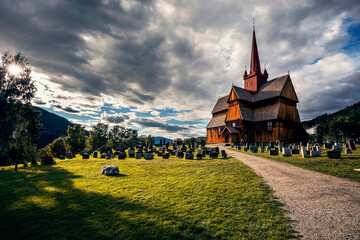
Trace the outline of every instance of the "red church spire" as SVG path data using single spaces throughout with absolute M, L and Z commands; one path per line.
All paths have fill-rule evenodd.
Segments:
M 265 66 L 265 70 L 264 73 L 261 73 L 261 70 L 259 57 L 255 33 L 255 24 L 253 19 L 253 32 L 252 47 L 251 56 L 250 71 L 248 76 L 246 70 L 243 77 L 244 79 L 244 88 L 247 90 L 253 92 L 251 93 L 256 93 L 259 89 L 262 84 L 267 82 L 268 74 Z
M 256 73 L 261 73 L 260 63 L 257 46 L 255 32 L 255 28 L 253 24 L 253 35 L 252 46 L 251 61 L 250 74 L 255 72 Z

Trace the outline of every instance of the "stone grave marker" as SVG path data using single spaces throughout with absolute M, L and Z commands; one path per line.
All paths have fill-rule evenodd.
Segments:
M 304 159 L 305 158 L 307 157 L 307 151 L 305 147 L 301 147 L 301 155 Z
M 321 157 L 321 151 L 319 151 L 311 150 L 310 153 L 310 157 Z
M 270 150 L 269 152 L 269 156 L 274 156 L 278 155 L 278 150 Z
M 97 158 L 98 156 L 98 152 L 94 152 L 93 154 L 93 158 Z
M 285 146 L 282 150 L 282 155 L 285 156 L 292 156 L 292 150 L 289 148 L 285 148 Z
M 328 151 L 327 153 L 327 157 L 331 159 L 340 159 L 341 157 L 341 151 L 337 151 L 333 150 L 332 151 Z
M 118 159 L 125 159 L 126 157 L 126 153 L 124 152 L 119 152 L 118 157 Z

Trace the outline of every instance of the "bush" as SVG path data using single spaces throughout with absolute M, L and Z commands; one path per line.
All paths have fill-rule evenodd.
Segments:
M 38 159 L 41 163 L 42 165 L 46 165 L 55 163 L 54 158 L 53 160 L 53 155 L 51 153 L 48 149 L 41 149 L 38 153 Z

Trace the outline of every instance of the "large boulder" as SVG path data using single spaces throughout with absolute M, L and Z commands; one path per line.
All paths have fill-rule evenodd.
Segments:
M 117 166 L 112 166 L 106 165 L 108 166 L 103 166 L 101 170 L 101 173 L 106 175 L 109 176 L 119 175 L 119 170 Z

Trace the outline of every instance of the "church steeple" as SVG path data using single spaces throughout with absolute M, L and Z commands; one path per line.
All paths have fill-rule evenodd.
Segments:
M 253 19 L 253 34 L 252 45 L 251 56 L 250 71 L 248 76 L 245 70 L 244 79 L 244 88 L 247 90 L 253 92 L 251 93 L 256 93 L 260 87 L 263 83 L 267 82 L 268 74 L 265 67 L 264 75 L 262 72 L 261 74 L 261 69 L 258 51 L 255 32 L 255 24 Z
M 250 74 L 253 73 L 261 73 L 260 63 L 257 46 L 255 31 L 255 27 L 253 25 L 253 35 L 252 44 L 251 61 Z

